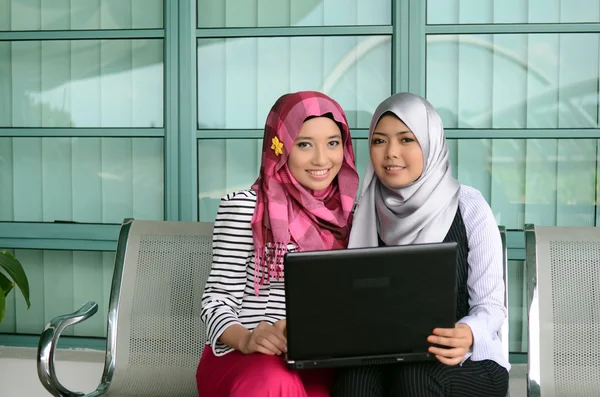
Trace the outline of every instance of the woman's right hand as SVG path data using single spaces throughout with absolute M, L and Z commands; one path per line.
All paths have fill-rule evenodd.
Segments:
M 283 353 L 287 352 L 287 339 L 280 328 L 263 321 L 253 330 L 244 336 L 244 337 L 240 342 L 239 351 L 244 354 L 261 353 L 269 355 L 280 355 Z

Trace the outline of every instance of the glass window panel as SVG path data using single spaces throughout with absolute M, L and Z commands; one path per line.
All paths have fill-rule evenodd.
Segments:
M 427 97 L 439 110 L 446 128 L 511 128 L 515 129 L 538 128 L 599 128 L 599 92 L 598 88 L 600 33 L 569 34 L 508 34 L 486 35 L 428 35 L 427 40 Z
M 13 0 L 0 0 L 0 31 L 45 30 L 82 30 L 91 29 L 95 30 L 108 29 L 158 29 L 163 27 L 163 0 Z
M 0 325 L 0 333 L 39 334 L 45 324 L 55 317 L 73 312 L 90 300 L 99 304 L 98 313 L 82 323 L 66 329 L 62 335 L 97 337 L 106 337 L 108 305 L 115 258 L 115 252 L 43 250 L 26 250 L 18 249 L 11 251 L 22 263 L 30 284 L 30 299 L 31 307 L 27 309 L 21 292 L 15 289 L 7 297 L 5 318 Z
M 299 26 L 370 25 L 391 25 L 391 19 L 392 11 L 391 0 L 224 0 L 220 1 L 210 0 L 197 0 L 197 14 L 198 28 L 248 27 Z
M 125 217 L 161 221 L 164 217 L 164 183 L 163 138 L 14 138 L 0 137 L 0 208 L 0 221 L 24 221 L 43 222 L 68 221 L 98 223 L 121 223 Z
M 124 128 L 139 127 L 163 127 L 163 40 L 137 40 L 20 41 L 0 41 L 0 127 L 120 127 Z
M 427 24 L 471 24 L 494 23 L 584 23 L 600 22 L 600 2 L 595 0 L 457 0 L 427 0 Z
M 199 39 L 198 44 L 198 128 L 203 129 L 242 129 L 263 128 L 268 112 L 278 97 L 285 93 L 306 90 L 316 90 L 326 93 L 338 101 L 345 110 L 351 127 L 368 127 L 372 113 L 377 105 L 391 93 L 391 36 L 341 37 L 287 37 L 263 38 Z
M 198 171 L 199 221 L 214 222 L 221 198 L 226 194 L 250 188 L 257 178 L 259 172 L 262 153 L 262 139 L 216 139 L 204 140 L 200 139 L 198 143 Z
M 450 139 L 449 143 L 451 162 L 455 174 L 461 183 L 469 185 L 479 189 L 490 204 L 498 223 L 512 229 L 522 229 L 525 223 L 547 226 L 595 226 L 599 224 L 596 212 L 598 165 L 598 140 L 594 139 Z

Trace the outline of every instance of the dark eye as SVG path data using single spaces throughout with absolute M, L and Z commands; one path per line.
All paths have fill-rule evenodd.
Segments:
M 308 142 L 300 142 L 296 145 L 300 148 L 306 148 L 310 146 L 310 143 Z
M 376 138 L 372 140 L 372 143 L 373 145 L 385 143 L 384 139 Z
M 334 147 L 338 146 L 341 143 L 338 141 L 332 141 L 328 143 L 329 146 Z
M 407 138 L 403 138 L 402 141 L 404 143 L 408 143 L 416 141 L 412 138 L 405 137 Z

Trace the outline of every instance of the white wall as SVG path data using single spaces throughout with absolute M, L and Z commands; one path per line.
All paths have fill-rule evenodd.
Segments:
M 44 388 L 40 382 L 37 375 L 36 359 L 37 349 L 31 348 L 0 347 L 0 397 L 49 397 L 50 395 Z M 104 364 L 104 352 L 91 350 L 58 350 L 56 357 L 56 370 L 58 378 L 65 387 L 73 391 L 88 393 L 96 389 L 100 379 Z

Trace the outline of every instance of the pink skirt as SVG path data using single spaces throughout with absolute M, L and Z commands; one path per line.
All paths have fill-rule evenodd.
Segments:
M 258 353 L 247 355 L 234 351 L 220 357 L 215 356 L 211 347 L 206 345 L 197 370 L 196 377 L 199 397 L 329 397 L 333 379 L 333 371 L 328 369 L 294 371 L 289 369 L 281 356 L 271 356 Z

